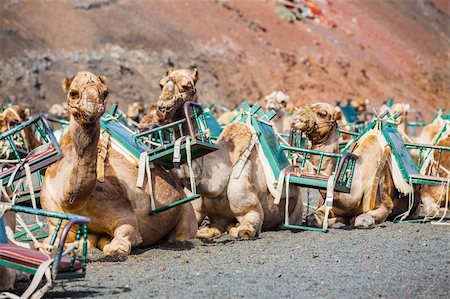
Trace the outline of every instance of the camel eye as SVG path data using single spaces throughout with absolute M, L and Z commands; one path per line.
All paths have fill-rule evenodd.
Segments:
M 164 85 L 160 83 L 159 85 L 161 90 L 163 89 Z
M 318 115 L 323 117 L 327 116 L 327 112 L 325 111 L 318 111 Z
M 75 99 L 79 97 L 79 92 L 75 90 L 71 90 L 69 93 L 69 96 L 73 99 Z

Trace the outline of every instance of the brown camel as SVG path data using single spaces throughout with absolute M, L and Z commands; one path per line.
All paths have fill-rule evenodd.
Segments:
M 450 200 L 450 190 L 445 186 L 438 186 L 424 185 L 421 190 L 421 199 L 425 213 L 429 216 L 434 216 L 438 214 L 440 207 L 445 207 L 447 199 Z M 443 151 L 440 158 L 440 167 L 438 171 L 440 177 L 446 178 L 450 178 L 450 153 L 447 151 Z M 437 144 L 439 146 L 443 146 L 450 147 L 450 136 L 446 135 L 448 136 L 440 140 Z M 434 160 L 437 161 L 438 159 L 438 154 L 437 150 L 434 154 Z M 431 172 L 433 173 L 436 171 L 436 167 L 435 163 L 432 167 Z
M 289 132 L 290 127 L 289 126 L 289 121 L 290 119 L 287 114 L 288 105 L 292 105 L 292 103 L 289 96 L 280 91 L 275 91 L 265 97 L 265 106 L 267 111 L 273 110 L 276 112 L 276 116 L 270 121 L 275 130 L 280 133 Z
M 380 134 L 372 132 L 361 138 L 353 149 L 353 153 L 358 156 L 355 168 L 351 190 L 350 194 L 334 193 L 333 207 L 328 218 L 328 226 L 333 226 L 350 223 L 359 228 L 368 228 L 385 221 L 395 208 L 394 214 L 398 214 L 403 210 L 398 201 L 398 194 L 396 190 L 386 163 L 391 149 L 387 146 L 382 146 L 379 140 Z M 333 124 L 337 117 L 333 118 L 334 110 L 327 104 L 322 103 L 313 105 L 314 109 L 302 108 L 294 114 L 291 121 L 293 128 L 305 131 L 316 146 L 312 149 L 338 153 L 338 134 Z M 310 226 L 322 227 L 326 207 L 322 204 L 307 220 Z M 329 161 L 324 161 L 325 173 L 330 174 L 335 165 Z M 317 167 L 317 162 L 312 158 L 312 163 Z
M 148 246 L 164 238 L 170 242 L 179 242 L 195 237 L 196 228 L 195 215 L 191 205 L 185 204 L 155 216 L 149 217 L 150 202 L 148 189 L 142 190 L 136 187 L 138 169 L 123 156 L 109 146 L 104 161 L 104 182 L 97 181 L 97 166 L 100 129 L 99 119 L 104 112 L 108 90 L 104 78 L 88 72 L 80 72 L 72 79 L 66 79 L 63 83 L 64 90 L 67 94 L 67 101 L 71 115 L 69 128 L 62 138 L 61 147 L 64 157 L 47 170 L 41 193 L 41 204 L 46 210 L 84 215 L 92 219 L 89 229 L 89 241 L 91 246 L 96 246 L 108 255 L 129 254 L 132 248 L 139 245 Z M 154 188 L 154 196 L 157 204 L 164 205 L 184 197 L 180 183 L 160 167 L 156 165 L 152 171 L 152 184 Z M 50 233 L 54 230 L 55 222 L 50 221 Z M 68 236 L 73 239 L 74 235 Z
M 256 147 L 251 146 L 252 140 L 256 136 L 248 125 L 241 123 L 234 123 L 226 126 L 217 141 L 218 150 L 203 157 L 193 161 L 193 166 L 198 194 L 202 195 L 202 199 L 193 202 L 197 220 L 199 224 L 205 216 L 209 217 L 211 223 L 198 231 L 197 236 L 201 238 L 210 238 L 227 231 L 230 235 L 241 238 L 252 238 L 258 235 L 262 229 L 273 229 L 282 223 L 284 219 L 284 201 L 279 205 L 274 205 L 274 199 L 269 190 L 265 174 Z M 175 71 L 170 70 L 167 77 L 161 80 L 162 84 L 162 91 L 158 103 L 159 110 L 168 111 L 165 122 L 170 122 L 182 118 L 182 104 L 187 100 L 197 101 L 197 95 L 193 93 L 196 87 L 188 83 L 195 83 L 198 78 L 198 71 L 191 72 L 187 70 Z M 290 223 L 301 224 L 302 218 L 302 202 L 297 188 L 291 185 L 289 196 L 290 217 Z M 188 186 L 189 172 L 186 166 L 182 165 L 180 169 L 173 170 Z M 182 98 L 176 94 L 187 96 Z M 236 164 L 240 159 L 244 162 Z

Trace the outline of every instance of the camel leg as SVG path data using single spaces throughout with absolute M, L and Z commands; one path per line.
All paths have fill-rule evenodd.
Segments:
M 111 256 L 124 254 L 126 255 L 130 254 L 132 248 L 142 242 L 142 238 L 139 233 L 137 229 L 137 223 L 134 225 L 130 224 L 128 221 L 126 222 L 119 223 L 116 227 L 114 231 L 114 236 L 110 244 L 105 245 L 103 248 L 103 252 L 107 255 L 113 255 Z
M 393 207 L 393 202 L 391 196 L 393 184 L 388 167 L 384 167 L 384 171 L 383 180 L 382 179 L 378 187 L 381 188 L 380 197 L 380 205 L 379 207 L 362 214 L 356 217 L 355 220 L 354 226 L 358 228 L 370 228 L 385 221 L 391 212 Z M 374 193 L 369 192 L 364 195 L 363 202 L 374 201 L 372 198 Z
M 103 251 L 104 247 L 109 244 L 111 243 L 112 239 L 110 236 L 101 236 L 103 237 L 99 237 L 97 243 L 97 248 Z
M 320 228 L 324 227 L 323 226 L 323 222 L 325 215 L 326 206 L 322 205 L 313 213 L 308 216 L 307 217 L 306 221 L 308 226 Z M 347 219 L 342 217 L 337 216 L 331 208 L 329 215 L 327 223 L 328 223 L 328 227 L 335 228 L 337 228 L 343 226 L 348 225 L 348 223 Z
M 169 243 L 175 243 L 184 242 L 190 239 L 195 238 L 197 230 L 197 224 L 193 220 L 195 216 L 194 210 L 190 202 L 185 204 L 181 205 L 181 214 L 177 224 L 174 230 L 170 234 L 167 239 Z
M 303 204 L 300 190 L 298 190 L 298 197 L 296 198 L 290 198 L 289 202 L 291 207 L 294 203 L 295 204 L 295 208 L 294 209 L 289 215 L 289 224 L 296 225 L 302 225 L 303 219 Z

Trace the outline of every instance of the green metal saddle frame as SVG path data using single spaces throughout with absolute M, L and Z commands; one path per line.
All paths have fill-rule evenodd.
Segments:
M 420 168 L 416 163 L 410 153 L 410 149 L 418 149 L 421 151 L 432 149 L 439 151 L 438 158 L 438 166 L 440 162 L 440 157 L 443 151 L 450 151 L 450 147 L 432 145 L 409 143 L 404 142 L 400 133 L 397 128 L 397 125 L 389 121 L 397 119 L 398 115 L 391 116 L 387 110 L 375 120 L 370 123 L 366 129 L 358 136 L 354 137 L 353 142 L 357 142 L 367 133 L 376 127 L 378 127 L 386 141 L 389 145 L 392 153 L 399 167 L 404 180 L 413 184 L 424 185 L 442 185 L 443 179 L 438 176 L 437 172 L 431 175 L 424 175 L 420 174 Z M 343 153 L 348 152 L 351 146 L 350 142 L 345 149 L 344 147 Z
M 9 205 L 11 211 L 18 213 L 25 213 L 45 217 L 58 219 L 57 226 L 51 237 L 50 246 L 54 246 L 58 236 L 59 242 L 54 252 L 49 252 L 54 261 L 51 267 L 52 275 L 52 279 L 65 279 L 80 278 L 84 277 L 86 273 L 87 251 L 87 241 L 89 218 L 72 214 L 58 213 L 16 205 Z M 37 251 L 31 249 L 27 249 L 8 242 L 3 218 L 0 218 L 0 265 L 33 274 L 35 274 L 38 267 L 49 258 L 45 255 Z M 68 234 L 71 229 L 76 230 L 76 242 L 80 242 L 81 246 L 81 256 L 63 257 L 64 245 Z M 64 223 L 64 229 L 60 231 Z
M 40 189 L 43 179 L 43 171 L 49 166 L 61 158 L 63 155 L 59 145 L 54 136 L 47 119 L 43 113 L 15 126 L 0 136 L 0 141 L 6 142 L 3 146 L 9 147 L 7 149 L 13 159 L 7 156 L 7 161 L 0 166 L 0 179 L 3 186 L 7 186 L 9 180 L 14 181 L 10 187 L 12 192 L 17 191 L 18 196 L 16 203 L 24 202 L 30 199 L 27 183 L 25 182 L 18 184 L 14 183 L 18 180 L 26 176 L 24 164 L 27 163 L 33 176 L 33 181 L 35 197 L 39 199 Z M 43 144 L 34 149 L 30 147 L 26 139 L 25 130 L 33 131 L 34 137 Z
M 203 109 L 199 104 L 191 102 L 186 102 L 183 107 L 185 118 L 169 124 L 157 127 L 147 131 L 139 133 L 135 133 L 122 123 L 116 120 L 116 113 L 117 105 L 113 106 L 110 111 L 104 114 L 100 122 L 101 128 L 117 141 L 138 161 L 142 153 L 147 153 L 149 162 L 163 167 L 167 170 L 178 166 L 187 162 L 186 157 L 186 141 L 180 144 L 181 161 L 174 163 L 173 158 L 175 150 L 175 141 L 180 137 L 191 137 L 191 158 L 194 159 L 201 157 L 218 149 L 213 143 L 213 139 L 211 135 L 205 134 L 209 127 L 207 122 L 203 113 Z M 152 215 L 162 212 L 168 209 L 195 199 L 201 196 L 197 194 L 190 196 L 170 204 L 166 206 L 160 207 L 150 213 Z
M 241 122 L 246 122 L 248 117 L 250 117 L 250 121 L 258 136 L 259 141 L 273 171 L 275 178 L 279 177 L 282 171 L 291 165 L 288 158 L 294 154 L 302 154 L 302 160 L 301 165 L 292 165 L 295 168 L 299 167 L 303 168 L 311 155 L 320 156 L 319 161 L 318 172 L 320 170 L 323 159 L 326 157 L 332 158 L 337 160 L 335 171 L 335 192 L 349 193 L 351 188 L 353 173 L 357 157 L 351 153 L 341 154 L 323 152 L 297 147 L 290 145 L 281 145 L 272 127 L 268 122 L 276 115 L 273 110 L 266 115 L 258 104 L 251 107 L 247 103 L 243 103 L 242 107 L 244 112 L 241 118 Z M 322 190 L 326 190 L 329 177 L 329 175 L 323 175 L 319 172 L 315 173 L 299 173 L 295 171 L 287 171 L 290 175 L 289 182 L 299 186 Z

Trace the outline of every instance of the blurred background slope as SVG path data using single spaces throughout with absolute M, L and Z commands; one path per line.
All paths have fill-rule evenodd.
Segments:
M 357 99 L 370 98 L 377 104 L 389 96 L 423 110 L 428 117 L 440 106 L 450 108 L 450 2 L 443 0 L 311 0 L 320 10 L 321 18 L 287 21 L 293 14 L 277 1 L 148 1 L 114 0 L 38 1 L 1 0 L 0 5 L 0 102 L 11 101 L 27 104 L 36 111 L 46 109 L 53 103 L 62 102 L 65 97 L 60 86 L 63 78 L 85 69 L 107 76 L 111 92 L 110 101 L 122 104 L 138 100 L 154 102 L 159 94 L 159 82 L 169 65 L 178 68 L 197 66 L 200 72 L 199 93 L 201 102 L 217 102 L 231 108 L 245 100 L 255 102 L 274 90 L 282 90 L 298 103 L 353 98 Z

